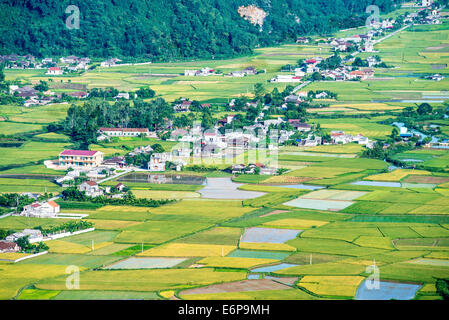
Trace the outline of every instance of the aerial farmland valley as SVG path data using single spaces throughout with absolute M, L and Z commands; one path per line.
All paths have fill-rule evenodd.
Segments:
M 0 300 L 445 300 L 449 299 L 449 15 L 448 0 L 400 1 L 329 1 L 327 12 L 318 12 L 319 1 L 253 1 L 150 1 L 105 1 L 95 14 L 98 0 L 62 1 L 53 8 L 48 0 L 0 4 L 0 156 Z

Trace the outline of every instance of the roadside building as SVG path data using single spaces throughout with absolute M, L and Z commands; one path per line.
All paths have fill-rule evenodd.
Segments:
M 103 161 L 103 156 L 104 156 L 103 152 L 98 151 L 82 150 L 65 150 L 59 154 L 59 165 L 66 168 L 71 167 L 88 167 L 86 168 L 96 167 L 100 166 Z

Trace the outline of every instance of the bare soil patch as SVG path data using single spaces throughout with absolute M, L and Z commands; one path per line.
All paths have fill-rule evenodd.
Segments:
M 275 210 L 271 212 L 260 216 L 261 217 L 265 217 L 278 214 L 283 213 L 290 212 L 286 210 Z
M 405 179 L 404 182 L 411 183 L 425 183 L 436 184 L 440 184 L 444 183 L 449 182 L 449 177 L 426 176 L 417 175 L 411 175 Z

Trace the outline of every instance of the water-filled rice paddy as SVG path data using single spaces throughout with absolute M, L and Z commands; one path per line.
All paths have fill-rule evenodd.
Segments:
M 251 199 L 259 197 L 266 194 L 262 192 L 250 191 L 238 190 L 238 187 L 242 186 L 243 184 L 234 183 L 230 178 L 207 178 L 207 183 L 205 187 L 199 191 L 199 192 L 203 198 L 218 199 Z
M 284 203 L 284 205 L 290 206 L 307 209 L 324 210 L 334 211 L 338 211 L 346 208 L 353 204 L 353 202 L 349 201 L 328 200 L 308 199 L 304 199 L 301 198 L 293 200 Z
M 360 286 L 357 291 L 355 297 L 356 300 L 393 300 L 391 299 L 400 300 L 410 300 L 414 298 L 417 292 L 421 287 L 421 285 L 415 284 L 394 282 L 379 281 L 379 289 L 369 289 L 369 286 L 365 285 L 368 280 L 365 280 Z
M 285 229 L 263 228 L 255 227 L 247 228 L 240 241 L 240 242 L 261 243 L 284 243 L 289 240 L 294 239 L 302 230 Z
M 270 266 L 256 268 L 251 270 L 253 272 L 259 272 L 266 273 L 273 272 L 284 269 L 296 266 L 298 266 L 294 264 L 282 263 L 281 264 Z
M 397 182 L 391 182 L 373 181 L 358 181 L 350 184 L 355 185 L 365 186 L 384 187 L 396 187 L 400 188 L 402 186 L 401 183 Z

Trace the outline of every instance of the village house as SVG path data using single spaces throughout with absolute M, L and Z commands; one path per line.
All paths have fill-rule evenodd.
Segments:
M 302 78 L 303 77 L 307 74 L 301 69 L 303 68 L 295 68 L 294 71 L 294 75 Z
M 296 43 L 306 44 L 309 43 L 309 38 L 305 37 L 299 37 L 298 39 L 297 37 Z
M 148 163 L 148 170 L 151 171 L 165 171 L 166 167 L 166 162 L 168 161 L 172 161 L 172 157 L 171 153 L 153 153 L 150 158 L 150 160 Z
M 88 167 L 86 168 L 96 167 L 100 166 L 103 161 L 103 156 L 104 156 L 103 152 L 98 151 L 82 150 L 63 150 L 59 155 L 59 166 L 68 168 L 69 167 Z
M 177 112 L 188 112 L 190 111 L 190 107 L 193 101 L 192 101 L 185 100 L 180 103 L 175 105 L 174 107 L 174 111 Z
M 249 66 L 250 67 L 245 67 L 247 68 L 243 69 L 243 72 L 247 75 L 256 75 L 257 73 L 257 69 L 255 67 Z
M 150 144 L 146 146 L 140 146 L 135 148 L 132 152 L 128 153 L 128 155 L 133 157 L 134 156 L 140 154 L 145 154 L 150 153 L 154 150 L 153 149 Z
M 89 180 L 84 182 L 79 186 L 79 190 L 86 193 L 87 196 L 92 197 L 96 197 L 102 195 L 103 193 L 99 186 L 96 182 L 92 181 Z
M 173 147 L 171 151 L 173 156 L 184 157 L 190 157 L 191 152 L 190 143 L 180 143 Z
M 219 124 L 224 126 L 225 125 L 231 123 L 236 115 L 234 114 L 230 114 L 232 115 L 228 115 L 224 118 L 218 121 Z
M 61 63 L 66 63 L 71 64 L 78 63 L 80 60 L 80 58 L 76 56 L 71 55 L 73 56 L 61 57 L 60 59 Z
M 103 67 L 111 67 L 116 66 L 117 62 L 119 62 L 123 61 L 117 58 L 112 58 L 110 59 L 109 59 L 105 61 L 101 62 L 100 66 Z
M 150 132 L 148 128 L 110 128 L 100 127 L 98 131 L 110 137 L 137 137 L 141 135 L 145 136 L 149 136 Z
M 53 63 L 53 59 L 51 58 L 43 58 L 41 61 L 42 65 L 43 64 Z
M 43 236 L 41 231 L 36 229 L 24 229 L 23 231 L 14 233 L 6 237 L 5 240 L 10 242 L 14 242 L 21 238 L 29 236 L 28 237 L 29 243 L 34 242 L 41 241 L 43 240 Z
M 60 211 L 60 207 L 56 202 L 52 201 L 47 201 L 49 202 L 35 202 L 29 205 L 25 206 L 20 214 L 22 216 L 40 218 L 53 218 L 57 216 Z
M 312 127 L 311 125 L 301 122 L 301 120 L 299 119 L 289 119 L 288 121 L 290 125 L 296 129 L 296 130 L 306 132 L 310 131 Z
M 129 93 L 118 93 L 118 95 L 113 98 L 117 101 L 121 99 L 128 100 L 130 99 L 130 97 Z
M 231 77 L 242 77 L 246 76 L 245 72 L 241 71 L 233 71 L 229 73 L 224 76 Z
M 122 168 L 127 165 L 126 164 L 125 158 L 121 156 L 116 156 L 118 157 L 114 157 L 104 160 L 102 165 L 115 168 Z
M 365 80 L 373 76 L 374 75 L 374 71 L 371 69 L 366 69 L 362 70 L 356 70 L 349 73 L 349 79 L 354 79 L 358 78 L 361 80 Z
M 299 146 L 312 147 L 314 147 L 322 144 L 322 138 L 318 136 L 315 136 L 311 134 L 309 134 L 307 138 L 308 139 L 298 139 L 297 141 Z
M 13 85 L 11 85 L 10 88 L 10 93 L 18 96 L 23 98 L 34 99 L 38 99 L 38 91 L 35 89 L 29 86 L 20 87 Z
M 324 91 L 315 95 L 315 99 L 326 99 L 328 97 L 328 93 Z
M 59 67 L 50 67 L 47 72 L 46 75 L 63 75 L 63 70 Z
M 245 173 L 246 166 L 243 164 L 235 164 L 237 165 L 232 165 L 231 168 L 231 173 L 234 174 L 239 173 L 237 174 Z
M 304 101 L 303 97 L 296 95 L 290 95 L 288 96 L 284 98 L 286 99 L 284 99 L 286 103 L 290 103 L 299 104 Z
M 185 70 L 184 73 L 185 76 L 207 76 L 215 74 L 215 70 L 208 67 L 205 67 L 200 70 Z
M 78 91 L 74 92 L 70 92 L 66 93 L 68 96 L 80 99 L 83 99 L 88 97 L 88 93 L 87 93 L 83 91 Z
M 80 171 L 76 170 L 74 170 L 67 172 L 67 173 L 64 177 L 56 178 L 55 181 L 56 183 L 61 185 L 62 186 L 68 186 L 69 184 L 70 183 L 74 181 L 75 179 L 76 178 L 80 176 Z
M 300 82 L 302 78 L 300 76 L 292 75 L 277 75 L 276 77 L 271 79 L 270 82 L 275 83 L 295 83 Z
M 352 142 L 352 135 L 348 135 L 341 131 L 332 131 L 331 134 L 332 143 L 335 144 L 344 144 Z
M 126 187 L 123 183 L 119 183 L 113 187 L 115 188 L 115 189 L 120 192 L 124 192 L 123 191 Z
M 0 240 L 0 253 L 8 253 L 19 252 L 21 249 L 15 242 Z

